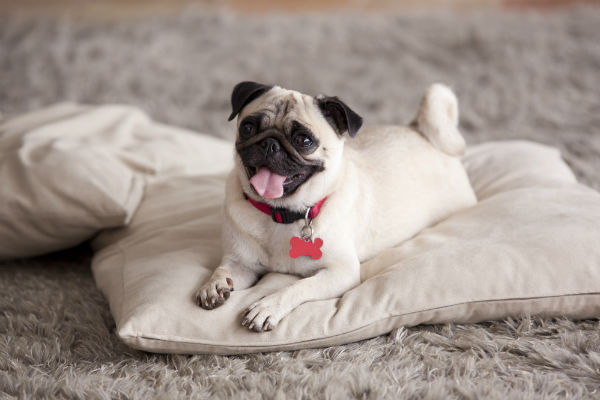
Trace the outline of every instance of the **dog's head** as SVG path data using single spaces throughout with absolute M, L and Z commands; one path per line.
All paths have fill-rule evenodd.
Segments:
M 255 194 L 275 205 L 280 206 L 303 203 L 305 206 L 321 198 L 334 182 L 342 157 L 343 144 L 347 135 L 354 138 L 362 124 L 362 118 L 336 97 L 319 96 L 313 97 L 276 86 L 269 86 L 253 82 L 242 82 L 235 86 L 231 97 L 232 111 L 229 121 L 238 116 L 236 146 L 236 162 L 243 188 L 249 194 Z

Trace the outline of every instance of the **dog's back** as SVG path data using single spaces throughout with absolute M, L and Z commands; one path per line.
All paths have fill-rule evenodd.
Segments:
M 418 116 L 410 127 L 390 126 L 365 127 L 356 138 L 346 142 L 346 156 L 350 164 L 354 164 L 354 179 L 360 184 L 360 194 L 357 206 L 364 215 L 356 229 L 363 234 L 357 240 L 357 247 L 361 261 L 366 259 L 391 246 L 398 244 L 439 221 L 460 210 L 476 204 L 476 198 L 460 158 L 464 147 L 464 141 L 456 128 L 457 120 L 452 118 L 435 120 L 436 107 L 442 107 L 457 117 L 455 98 L 448 98 L 443 86 L 441 94 L 432 87 L 425 97 Z

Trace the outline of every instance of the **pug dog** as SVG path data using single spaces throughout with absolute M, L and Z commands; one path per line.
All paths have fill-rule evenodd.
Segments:
M 228 120 L 238 117 L 235 147 L 235 165 L 226 183 L 223 236 L 224 257 L 208 281 L 196 293 L 196 304 L 205 309 L 215 309 L 226 302 L 232 291 L 250 288 L 264 273 L 275 272 L 298 275 L 302 279 L 253 303 L 243 313 L 242 324 L 253 331 L 268 331 L 274 329 L 282 319 L 302 303 L 338 297 L 359 284 L 361 263 L 386 248 L 400 244 L 424 229 L 458 211 L 476 203 L 476 198 L 460 159 L 466 144 L 458 129 L 458 106 L 454 93 L 444 85 L 434 84 L 426 91 L 415 119 L 407 126 L 375 126 L 361 129 L 363 119 L 339 98 L 320 95 L 315 97 L 279 87 L 253 82 L 241 82 L 235 86 L 231 98 L 232 112 Z

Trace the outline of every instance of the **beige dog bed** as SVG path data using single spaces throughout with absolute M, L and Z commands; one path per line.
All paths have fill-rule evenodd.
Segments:
M 0 171 L 3 190 L 0 200 L 0 258 L 27 256 L 71 246 L 104 229 L 94 240 L 93 270 L 98 285 L 108 298 L 120 338 L 132 347 L 155 352 L 228 354 L 325 346 L 350 342 L 382 334 L 400 326 L 444 322 L 474 322 L 523 314 L 563 315 L 576 318 L 600 317 L 600 194 L 578 183 L 555 149 L 527 142 L 499 142 L 470 147 L 464 160 L 480 203 L 427 229 L 414 238 L 380 254 L 362 265 L 362 283 L 340 298 L 306 303 L 284 318 L 273 332 L 254 333 L 241 326 L 241 312 L 251 303 L 298 278 L 276 274 L 266 275 L 254 288 L 233 292 L 226 305 L 208 312 L 194 305 L 193 296 L 199 284 L 209 277 L 220 258 L 220 233 L 224 175 L 231 166 L 232 147 L 230 143 L 156 124 L 135 109 L 119 106 L 90 107 L 63 104 L 0 124 L 0 149 L 3 155 Z

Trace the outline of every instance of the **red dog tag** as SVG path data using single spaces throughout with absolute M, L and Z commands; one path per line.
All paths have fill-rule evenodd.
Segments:
M 302 255 L 310 256 L 312 258 L 316 260 L 321 258 L 322 256 L 321 246 L 323 245 L 323 241 L 321 238 L 317 238 L 313 241 L 309 239 L 310 240 L 305 240 L 299 237 L 295 236 L 290 239 L 291 248 L 289 252 L 290 257 L 294 259 Z

